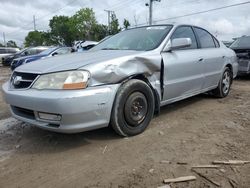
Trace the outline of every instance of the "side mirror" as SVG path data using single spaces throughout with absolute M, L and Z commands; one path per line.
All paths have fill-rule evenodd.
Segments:
M 54 56 L 59 55 L 57 54 L 59 53 L 55 52 L 51 55 Z
M 172 40 L 171 40 L 170 44 L 165 51 L 170 51 L 179 49 L 187 47 L 190 47 L 192 44 L 192 42 L 190 38 L 177 38 Z

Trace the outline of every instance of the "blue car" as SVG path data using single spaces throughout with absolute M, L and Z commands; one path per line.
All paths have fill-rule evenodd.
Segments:
M 23 65 L 24 64 L 32 62 L 43 58 L 55 56 L 60 55 L 67 54 L 72 52 L 72 48 L 70 47 L 52 47 L 40 53 L 35 55 L 27 56 L 19 58 L 13 60 L 11 64 L 11 70 L 13 70 L 19 66 Z
M 39 46 L 35 47 L 31 47 L 23 49 L 20 51 L 14 54 L 9 55 L 2 58 L 2 64 L 5 66 L 10 66 L 13 60 L 21 57 L 24 57 L 38 54 L 45 50 L 46 50 L 50 47 L 44 46 Z

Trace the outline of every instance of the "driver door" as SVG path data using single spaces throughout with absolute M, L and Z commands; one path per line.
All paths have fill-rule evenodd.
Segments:
M 166 52 L 162 52 L 162 56 L 164 65 L 164 93 L 163 98 L 164 102 L 170 103 L 176 101 L 183 99 L 198 93 L 201 91 L 204 80 L 204 68 L 203 57 L 199 53 L 197 41 L 195 35 L 191 26 L 181 26 L 176 29 L 172 35 L 170 40 L 178 38 L 190 38 L 192 42 L 192 46 Z

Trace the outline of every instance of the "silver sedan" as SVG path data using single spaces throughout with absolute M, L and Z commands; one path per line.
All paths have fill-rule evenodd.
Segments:
M 161 25 L 147 26 L 125 30 L 107 39 L 88 51 L 75 54 L 66 55 L 45 59 L 18 67 L 13 73 L 9 81 L 2 86 L 6 102 L 10 105 L 13 116 L 20 120 L 37 126 L 41 128 L 57 132 L 70 133 L 80 132 L 110 126 L 119 134 L 123 136 L 131 136 L 143 132 L 149 124 L 154 114 L 160 113 L 160 107 L 198 94 L 208 92 L 218 97 L 226 97 L 229 93 L 233 78 L 237 75 L 238 68 L 237 59 L 235 54 L 231 49 L 227 48 L 210 33 L 204 29 L 192 25 L 171 24 L 167 25 Z

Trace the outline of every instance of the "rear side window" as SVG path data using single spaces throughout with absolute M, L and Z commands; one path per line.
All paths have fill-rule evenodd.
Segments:
M 71 49 L 69 48 L 61 48 L 56 51 L 56 53 L 60 54 L 58 55 L 70 53 L 71 51 Z
M 193 31 L 191 27 L 189 26 L 182 26 L 180 27 L 179 27 L 176 29 L 171 37 L 171 40 L 178 38 L 190 38 L 192 42 L 191 46 L 190 47 L 182 48 L 185 49 L 195 49 L 197 48 L 197 44 L 195 36 Z
M 47 49 L 36 49 L 36 54 L 40 53 L 46 50 Z
M 34 55 L 38 53 L 37 50 L 38 49 L 33 48 L 28 50 L 27 51 L 27 55 Z
M 200 42 L 201 48 L 215 48 L 214 37 L 206 31 L 200 28 L 198 28 L 194 27 L 194 29 L 198 37 Z

